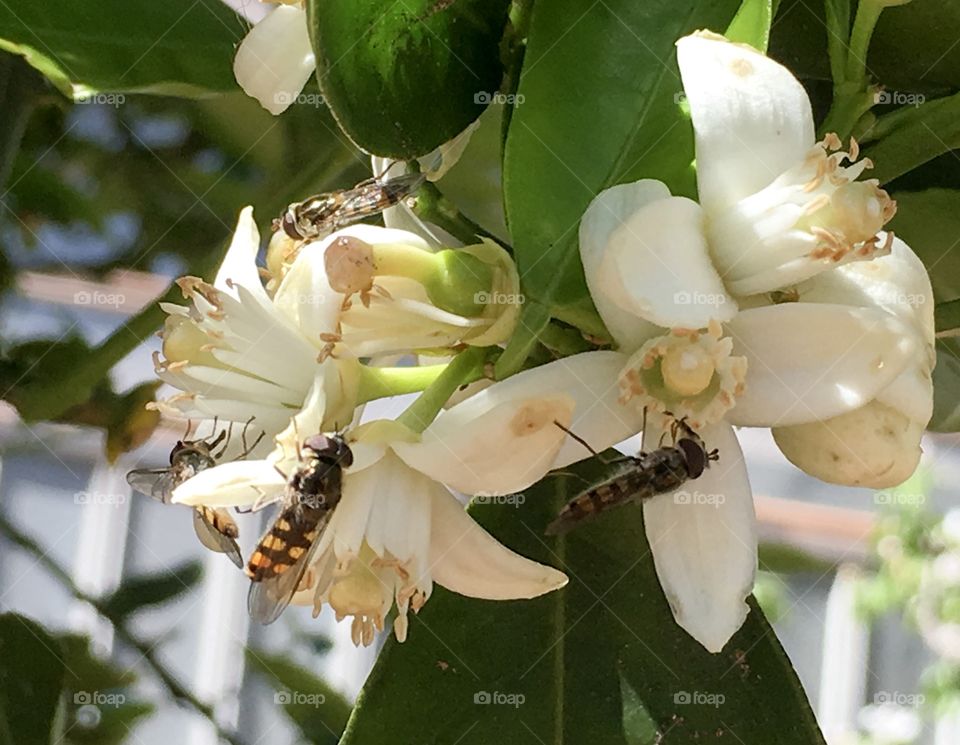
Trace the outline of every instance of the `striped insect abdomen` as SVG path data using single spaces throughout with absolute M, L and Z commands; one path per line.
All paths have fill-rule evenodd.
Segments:
M 249 560 L 245 572 L 255 582 L 268 580 L 282 574 L 297 562 L 310 548 L 318 536 L 318 525 L 327 510 L 306 508 L 301 505 L 294 505 L 284 509 L 255 549 Z

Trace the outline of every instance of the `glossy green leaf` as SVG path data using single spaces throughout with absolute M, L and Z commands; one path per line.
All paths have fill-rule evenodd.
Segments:
M 905 241 L 921 259 L 929 272 L 934 294 L 937 330 L 960 328 L 960 302 L 960 253 L 957 249 L 960 236 L 960 191 L 947 189 L 931 189 L 921 192 L 899 192 L 894 194 L 898 204 L 898 211 L 888 228 Z
M 202 567 L 198 561 L 190 561 L 179 565 L 171 570 L 126 578 L 122 583 L 103 603 L 103 613 L 112 619 L 121 619 L 143 608 L 168 602 L 193 589 L 202 576 Z
M 425 154 L 457 135 L 480 115 L 498 91 L 503 75 L 499 52 L 510 3 L 506 0 L 408 0 L 393 4 L 375 0 L 309 0 L 308 7 L 313 42 L 318 63 L 317 72 L 323 94 L 344 132 L 361 148 L 377 155 L 408 159 Z
M 934 412 L 928 427 L 931 431 L 946 432 L 960 432 L 960 338 L 938 339 L 936 344 L 937 362 L 933 372 L 934 394 Z
M 709 654 L 675 624 L 657 579 L 638 506 L 626 507 L 582 527 L 564 539 L 543 538 L 544 527 L 568 496 L 563 489 L 580 487 L 575 478 L 555 476 L 528 490 L 520 507 L 472 504 L 470 511 L 493 534 L 519 553 L 564 569 L 571 581 L 564 589 L 530 601 L 495 602 L 470 599 L 436 588 L 421 614 L 412 618 L 406 643 L 388 642 L 359 698 L 342 745 L 378 745 L 415 741 L 418 745 L 516 743 L 634 745 L 648 715 L 660 730 L 660 745 L 701 745 L 705 742 L 812 745 L 824 743 L 800 685 L 771 628 L 754 603 L 745 624 L 720 654 Z M 602 468 L 591 463 L 572 469 L 587 479 L 596 478 Z
M 925 2 L 915 1 L 902 6 L 886 8 L 880 18 L 870 47 L 867 67 L 875 81 L 892 90 L 904 93 L 921 92 L 942 94 L 956 89 L 960 76 L 960 45 L 956 44 L 956 30 L 960 25 L 960 4 L 953 2 Z M 805 0 L 782 0 L 780 11 L 772 31 L 770 55 L 783 62 L 800 78 L 827 81 L 831 79 L 831 60 L 828 51 L 829 32 L 825 19 L 824 3 Z M 843 17 L 843 0 L 828 0 L 839 18 Z
M 337 745 L 351 711 L 350 704 L 328 684 L 308 670 L 284 656 L 269 653 L 263 650 L 248 649 L 246 654 L 249 667 L 274 687 L 273 702 L 282 707 L 309 742 L 319 745 Z
M 724 35 L 731 41 L 748 44 L 761 51 L 765 52 L 768 45 L 772 20 L 776 13 L 776 2 L 772 0 L 744 0 Z
M 913 110 L 903 109 L 897 116 L 898 125 L 877 142 L 865 149 L 865 156 L 872 159 L 876 167 L 870 175 L 884 184 L 928 162 L 952 149 L 960 149 L 960 93 L 952 96 L 923 103 Z M 883 123 L 882 117 L 877 126 L 882 127 Z M 888 91 L 887 96 L 894 95 Z
M 0 48 L 22 56 L 35 68 L 47 77 L 67 96 L 82 99 L 95 92 L 138 92 L 192 97 L 237 88 L 232 73 L 233 48 L 246 32 L 246 25 L 233 11 L 217 0 L 167 0 L 149 3 L 132 3 L 127 0 L 100 0 L 96 2 L 11 0 L 0 4 Z
M 506 143 L 504 170 L 505 203 L 516 255 L 527 295 L 549 307 L 571 307 L 589 300 L 577 249 L 578 221 L 592 199 L 606 187 L 641 178 L 657 178 L 665 181 L 676 194 L 694 195 L 693 131 L 681 108 L 682 90 L 673 47 L 678 38 L 701 27 L 721 31 L 727 27 L 739 4 L 729 0 L 614 0 L 585 7 L 577 0 L 538 0 L 533 7 L 527 48 Z
M 49 745 L 59 738 L 58 712 L 67 669 L 64 660 L 64 650 L 59 640 L 49 634 L 42 626 L 21 615 L 9 613 L 0 615 L 0 745 Z

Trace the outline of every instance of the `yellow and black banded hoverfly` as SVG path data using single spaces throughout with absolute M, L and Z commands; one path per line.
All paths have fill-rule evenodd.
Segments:
M 281 229 L 293 240 L 313 240 L 347 225 L 381 213 L 388 208 L 398 204 L 417 189 L 425 181 L 425 175 L 418 173 L 410 173 L 389 178 L 375 177 L 364 181 L 351 188 L 319 194 L 302 201 L 290 204 L 280 217 L 274 221 L 273 228 L 275 232 Z
M 198 473 L 214 466 L 223 455 L 229 442 L 229 429 L 220 430 L 219 434 L 193 440 L 186 439 L 190 429 L 189 423 L 186 434 L 174 446 L 169 457 L 170 465 L 164 468 L 152 469 L 133 469 L 127 475 L 127 482 L 137 491 L 165 503 L 170 503 L 174 489 Z M 197 505 L 193 511 L 193 525 L 198 538 L 205 547 L 215 552 L 226 554 L 239 569 L 243 567 L 242 555 L 236 540 L 239 533 L 236 523 L 225 509 Z M 262 432 L 255 442 L 247 448 L 246 441 L 246 430 L 251 420 L 245 426 L 243 435 L 244 449 L 238 458 L 246 457 L 264 436 Z
M 624 456 L 608 463 L 621 465 L 606 478 L 570 500 L 546 529 L 546 535 L 558 535 L 566 533 L 583 521 L 609 509 L 625 504 L 642 501 L 676 490 L 687 481 L 698 478 L 711 463 L 719 459 L 718 450 L 708 451 L 702 439 L 682 418 L 671 423 L 669 432 L 673 445 L 661 446 L 648 453 L 641 451 L 638 456 Z M 600 457 L 587 442 L 558 423 L 560 428 L 596 456 Z
M 262 624 L 269 624 L 277 619 L 300 587 L 319 542 L 341 497 L 342 469 L 351 466 L 354 454 L 342 436 L 317 434 L 306 439 L 300 449 L 298 466 L 288 478 L 280 513 L 262 538 L 251 556 L 246 568 L 251 584 L 248 596 L 248 608 L 251 618 Z

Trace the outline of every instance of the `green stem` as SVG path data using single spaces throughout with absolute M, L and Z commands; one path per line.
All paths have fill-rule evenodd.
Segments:
M 462 214 L 453 202 L 443 196 L 434 183 L 426 182 L 417 190 L 413 210 L 421 219 L 436 225 L 452 235 L 465 244 L 469 245 L 477 243 L 479 237 L 485 237 L 500 243 L 496 237 Z M 509 247 L 503 246 L 509 251 Z
M 399 423 L 418 433 L 422 432 L 436 417 L 443 406 L 460 387 L 483 377 L 485 365 L 491 348 L 479 347 L 470 347 L 459 353 L 445 368 L 446 368 L 422 394 L 396 419 Z
M 856 83 L 863 87 L 868 83 L 866 64 L 869 47 L 875 27 L 884 8 L 890 3 L 885 0 L 860 0 L 850 38 L 849 49 L 845 71 L 845 81 L 852 83 Z
M 243 745 L 243 741 L 234 733 L 226 731 L 217 723 L 212 707 L 201 701 L 184 686 L 159 660 L 152 645 L 133 634 L 125 625 L 122 619 L 116 616 L 101 599 L 90 595 L 76 587 L 70 573 L 52 558 L 37 542 L 22 532 L 0 514 L 0 534 L 29 554 L 71 593 L 73 597 L 90 605 L 112 624 L 117 638 L 140 654 L 143 659 L 175 700 L 200 714 L 212 722 L 219 737 L 234 745 Z
M 501 380 L 514 374 L 522 368 L 524 363 L 539 341 L 540 335 L 548 326 L 551 316 L 549 308 L 542 304 L 531 301 L 525 304 L 515 331 L 502 355 L 497 362 L 495 368 L 495 379 Z
M 446 370 L 448 364 L 440 364 L 424 366 L 398 367 L 373 367 L 359 363 L 359 386 L 357 396 L 357 405 L 362 404 L 376 399 L 424 391 Z

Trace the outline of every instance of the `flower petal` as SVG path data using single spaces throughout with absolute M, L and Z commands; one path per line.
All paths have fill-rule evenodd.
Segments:
M 647 179 L 632 183 L 614 186 L 603 191 L 591 202 L 581 220 L 579 231 L 579 246 L 587 284 L 597 310 L 619 347 L 629 352 L 633 351 L 657 331 L 652 325 L 640 319 L 632 312 L 622 308 L 610 298 L 605 277 L 600 276 L 600 269 L 612 234 L 630 216 L 649 203 L 670 198 L 670 191 L 663 182 Z
M 644 503 L 645 525 L 658 576 L 677 623 L 709 651 L 717 654 L 740 627 L 749 610 L 745 601 L 752 591 L 757 564 L 757 529 L 750 485 L 737 438 L 730 425 L 718 424 L 701 432 L 706 446 L 719 448 L 720 460 L 696 479 L 669 495 L 658 496 Z
M 316 64 L 308 33 L 306 10 L 290 5 L 281 5 L 253 27 L 241 43 L 234 58 L 234 73 L 238 83 L 248 95 L 258 100 L 262 106 L 276 116 L 286 110 L 295 100 L 315 70 Z
M 777 427 L 772 430 L 776 442 L 787 459 L 807 473 L 829 483 L 880 489 L 899 485 L 911 476 L 919 463 L 921 452 L 920 441 L 926 422 L 921 422 L 894 408 L 875 400 L 853 411 L 822 421 L 788 427 Z
M 280 497 L 287 481 L 268 460 L 241 460 L 222 464 L 200 472 L 176 488 L 173 493 L 172 502 L 194 506 L 203 505 L 214 507 L 247 506 L 257 503 L 265 504 Z
M 902 372 L 916 350 L 914 336 L 906 324 L 887 312 L 878 309 L 795 302 L 744 310 L 726 327 L 734 342 L 734 354 L 747 357 L 746 388 L 727 417 L 732 424 L 749 426 L 786 426 L 830 418 L 859 407 L 872 399 Z
M 522 557 L 501 544 L 474 521 L 451 494 L 435 483 L 430 495 L 432 502 L 430 554 L 430 571 L 435 581 L 450 590 L 466 596 L 494 600 L 524 599 L 536 597 L 564 586 L 568 580 L 562 572 Z
M 714 34 L 698 33 L 680 39 L 677 44 L 679 66 L 696 136 L 696 156 L 700 203 L 708 215 L 725 208 L 765 187 L 784 171 L 802 161 L 815 139 L 814 124 L 809 100 L 802 86 L 786 68 L 749 46 L 732 43 Z
M 434 479 L 466 494 L 502 495 L 517 492 L 538 481 L 549 469 L 566 435 L 556 422 L 568 427 L 576 402 L 571 396 L 558 393 L 554 395 L 512 399 L 500 402 L 478 416 L 466 416 L 455 406 L 442 413 L 423 433 L 421 442 L 410 443 L 398 442 L 393 444 L 394 450 L 407 464 Z
M 263 287 L 256 261 L 257 255 L 260 248 L 260 234 L 253 217 L 253 207 L 247 206 L 241 210 L 231 243 L 218 270 L 213 286 L 222 292 L 237 298 L 239 293 L 234 289 L 238 284 L 246 289 L 262 303 L 269 303 L 269 299 Z
M 711 261 L 703 228 L 703 211 L 694 201 L 681 197 L 670 197 L 646 205 L 629 216 L 610 234 L 599 270 L 600 290 L 621 308 L 660 327 L 705 328 L 712 319 L 727 321 L 737 313 L 737 304 L 727 292 Z
M 327 242 L 313 242 L 303 248 L 285 275 L 274 297 L 274 303 L 302 332 L 308 338 L 321 345 L 321 334 L 332 334 L 337 332 L 344 298 L 342 294 L 334 291 L 328 283 L 323 250 Z

